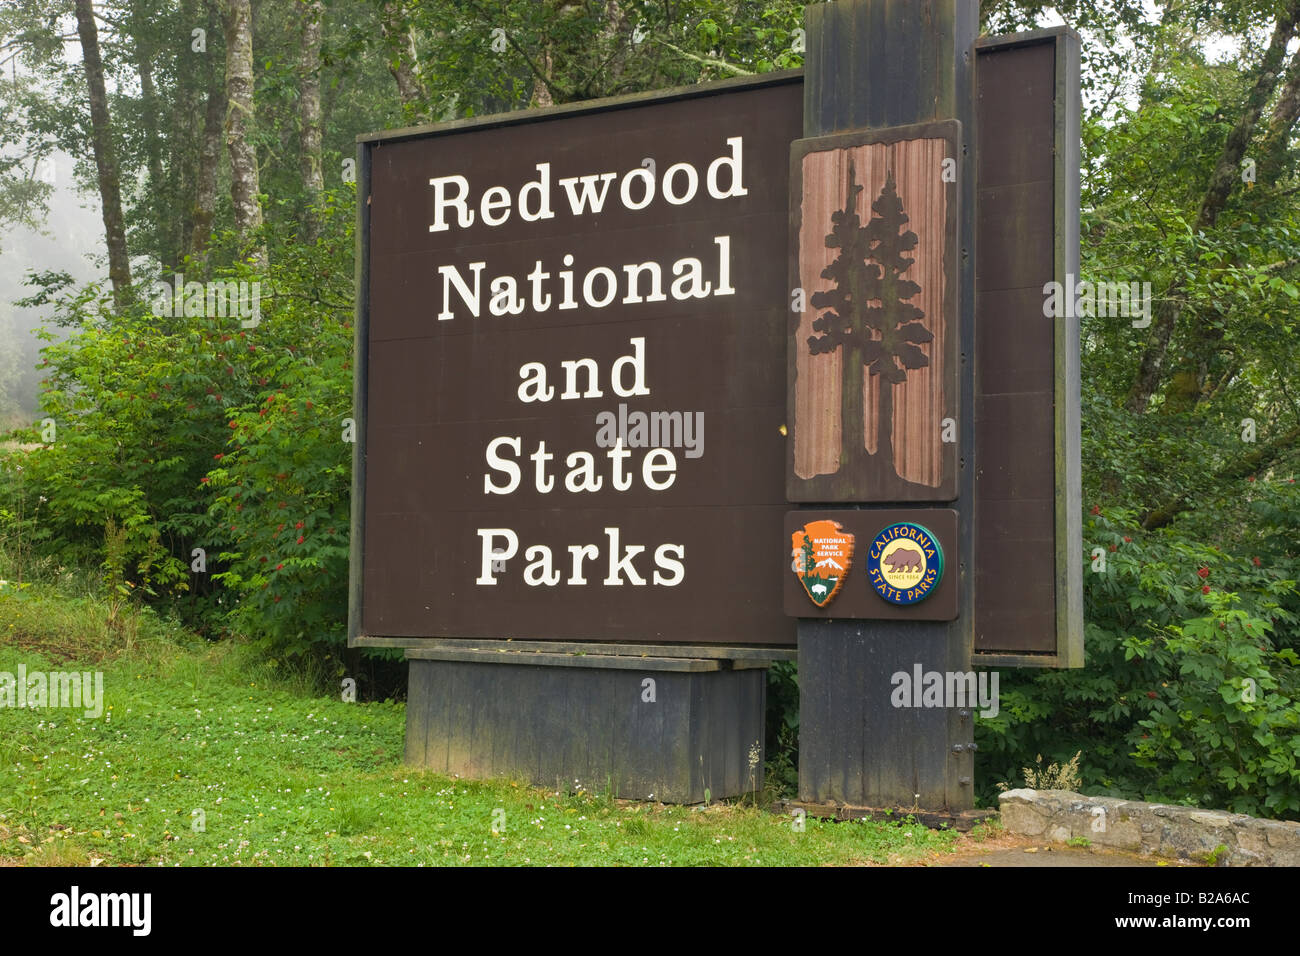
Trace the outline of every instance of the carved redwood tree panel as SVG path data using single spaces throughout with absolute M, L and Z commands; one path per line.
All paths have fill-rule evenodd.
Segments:
M 788 354 L 789 414 L 787 489 L 790 501 L 841 502 L 951 501 L 957 497 L 958 438 L 957 221 L 960 125 L 954 121 L 801 140 L 792 147 L 791 308 Z

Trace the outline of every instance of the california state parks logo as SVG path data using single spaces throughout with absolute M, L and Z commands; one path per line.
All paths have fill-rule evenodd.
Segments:
M 829 604 L 840 590 L 851 566 L 854 548 L 854 535 L 844 531 L 838 522 L 831 520 L 818 520 L 810 522 L 792 534 L 792 568 L 811 601 L 820 608 Z
M 884 600 L 897 605 L 914 605 L 930 596 L 941 580 L 943 572 L 943 552 L 937 539 L 926 527 L 910 522 L 899 522 L 885 528 L 873 539 L 868 553 L 867 574 L 871 586 Z

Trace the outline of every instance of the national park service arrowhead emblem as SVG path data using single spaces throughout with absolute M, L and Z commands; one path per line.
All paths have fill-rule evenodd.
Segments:
M 838 522 L 831 520 L 818 520 L 810 522 L 792 534 L 792 568 L 812 602 L 819 608 L 827 606 L 838 593 L 850 569 L 854 548 L 854 535 L 844 531 Z
M 943 553 L 937 538 L 923 526 L 910 522 L 899 522 L 885 528 L 873 539 L 868 555 L 867 575 L 872 587 L 884 600 L 897 605 L 913 605 L 930 596 L 941 580 L 943 572 Z

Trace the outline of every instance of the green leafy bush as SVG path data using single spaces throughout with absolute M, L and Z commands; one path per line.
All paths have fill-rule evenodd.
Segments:
M 1300 662 L 1297 658 L 1300 560 L 1288 550 L 1284 524 L 1256 533 L 1255 552 L 1232 553 L 1190 542 L 1181 531 L 1141 532 L 1131 512 L 1115 509 L 1085 516 L 1086 667 L 1079 671 L 1003 672 L 999 716 L 977 724 L 980 796 L 991 804 L 998 781 L 1015 781 L 1028 756 L 1041 752 L 1060 762 L 1082 749 L 1081 776 L 1085 792 L 1208 806 L 1267 816 L 1300 820 Z M 1261 486 L 1257 512 L 1277 516 L 1297 513 L 1295 484 L 1281 481 Z
M 260 284 L 260 315 L 251 321 L 240 315 L 173 315 L 147 298 L 117 313 L 94 287 L 74 291 L 66 275 L 43 274 L 29 303 L 51 307 L 58 322 L 77 331 L 43 350 L 42 412 L 54 430 L 37 423 L 13 436 L 31 446 L 10 451 L 0 482 L 6 548 L 34 548 L 67 564 L 93 568 L 104 562 L 106 525 L 123 588 L 148 593 L 212 635 L 240 629 L 269 650 L 291 655 L 345 640 L 351 444 L 344 440 L 343 420 L 352 417 L 353 195 L 349 187 L 341 198 L 330 196 L 322 211 L 324 239 L 304 244 L 291 234 L 270 236 L 271 264 L 264 273 L 245 263 L 229 235 L 212 246 L 210 258 L 235 263 L 212 274 L 219 280 Z M 186 280 L 203 279 L 198 264 L 188 263 Z

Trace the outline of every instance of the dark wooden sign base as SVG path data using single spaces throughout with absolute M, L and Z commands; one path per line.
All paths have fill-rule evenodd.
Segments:
M 406 739 L 406 762 L 444 773 L 479 779 L 505 776 L 549 788 L 611 794 L 621 798 L 690 804 L 738 796 L 763 787 L 765 685 L 767 668 L 774 659 L 791 656 L 789 652 L 732 648 L 621 647 L 616 645 L 449 640 L 406 651 L 410 663 Z M 758 758 L 751 772 L 750 751 L 756 746 Z

